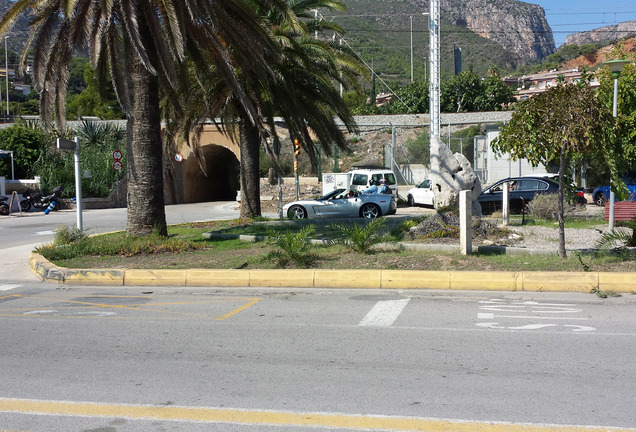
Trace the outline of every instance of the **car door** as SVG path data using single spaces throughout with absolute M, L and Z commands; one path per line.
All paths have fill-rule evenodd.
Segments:
M 434 194 L 430 186 L 430 181 L 431 180 L 427 179 L 419 185 L 417 187 L 413 194 L 414 201 L 416 204 L 429 205 L 434 205 Z
M 328 218 L 349 217 L 352 215 L 354 208 L 354 201 L 357 198 L 345 198 L 344 193 L 336 195 L 334 198 L 324 201 L 323 204 L 319 208 L 319 218 Z
M 518 181 L 514 190 L 510 191 L 510 204 L 511 210 L 519 212 L 531 201 L 532 201 L 537 194 L 547 190 L 548 188 L 548 184 L 540 180 L 532 179 L 526 179 Z

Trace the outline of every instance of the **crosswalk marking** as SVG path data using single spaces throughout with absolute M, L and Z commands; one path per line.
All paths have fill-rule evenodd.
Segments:
M 366 326 L 387 327 L 391 326 L 401 313 L 410 300 L 410 298 L 397 300 L 380 301 L 371 309 L 358 325 L 361 326 Z
M 3 284 L 1 285 L 0 286 L 0 291 L 6 291 L 20 287 L 23 285 L 15 284 Z

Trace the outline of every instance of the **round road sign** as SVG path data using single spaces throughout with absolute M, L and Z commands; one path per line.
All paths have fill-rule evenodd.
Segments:
M 114 150 L 112 154 L 113 159 L 117 161 L 121 160 L 123 156 L 121 151 L 119 150 Z
M 122 168 L 122 162 L 118 160 L 115 160 L 112 165 L 113 169 L 116 171 L 120 171 Z
M 184 158 L 183 157 L 180 153 L 176 153 L 174 157 L 175 161 L 178 162 L 182 162 Z

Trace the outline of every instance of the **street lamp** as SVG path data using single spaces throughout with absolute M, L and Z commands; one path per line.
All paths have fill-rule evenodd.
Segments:
M 8 40 L 9 36 L 5 36 L 4 38 L 5 46 L 5 64 L 6 86 L 6 91 L 7 111 L 6 109 L 7 115 L 7 120 L 8 118 L 10 113 L 9 102 L 9 82 L 8 61 L 7 38 Z
M 630 62 L 629 61 L 616 59 L 604 62 L 602 64 L 609 66 L 611 72 L 614 79 L 613 106 L 613 117 L 617 119 L 618 91 L 618 80 L 625 64 Z M 610 181 L 609 213 L 609 230 L 614 231 L 615 195 Z

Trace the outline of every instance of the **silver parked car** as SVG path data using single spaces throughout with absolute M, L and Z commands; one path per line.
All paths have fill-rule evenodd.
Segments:
M 320 198 L 311 200 L 301 200 L 288 203 L 283 208 L 284 213 L 291 219 L 320 218 L 345 218 L 352 217 L 375 218 L 386 215 L 395 214 L 397 209 L 397 203 L 395 197 L 390 194 L 362 194 L 353 196 L 349 196 L 350 192 L 345 189 L 337 189 Z

